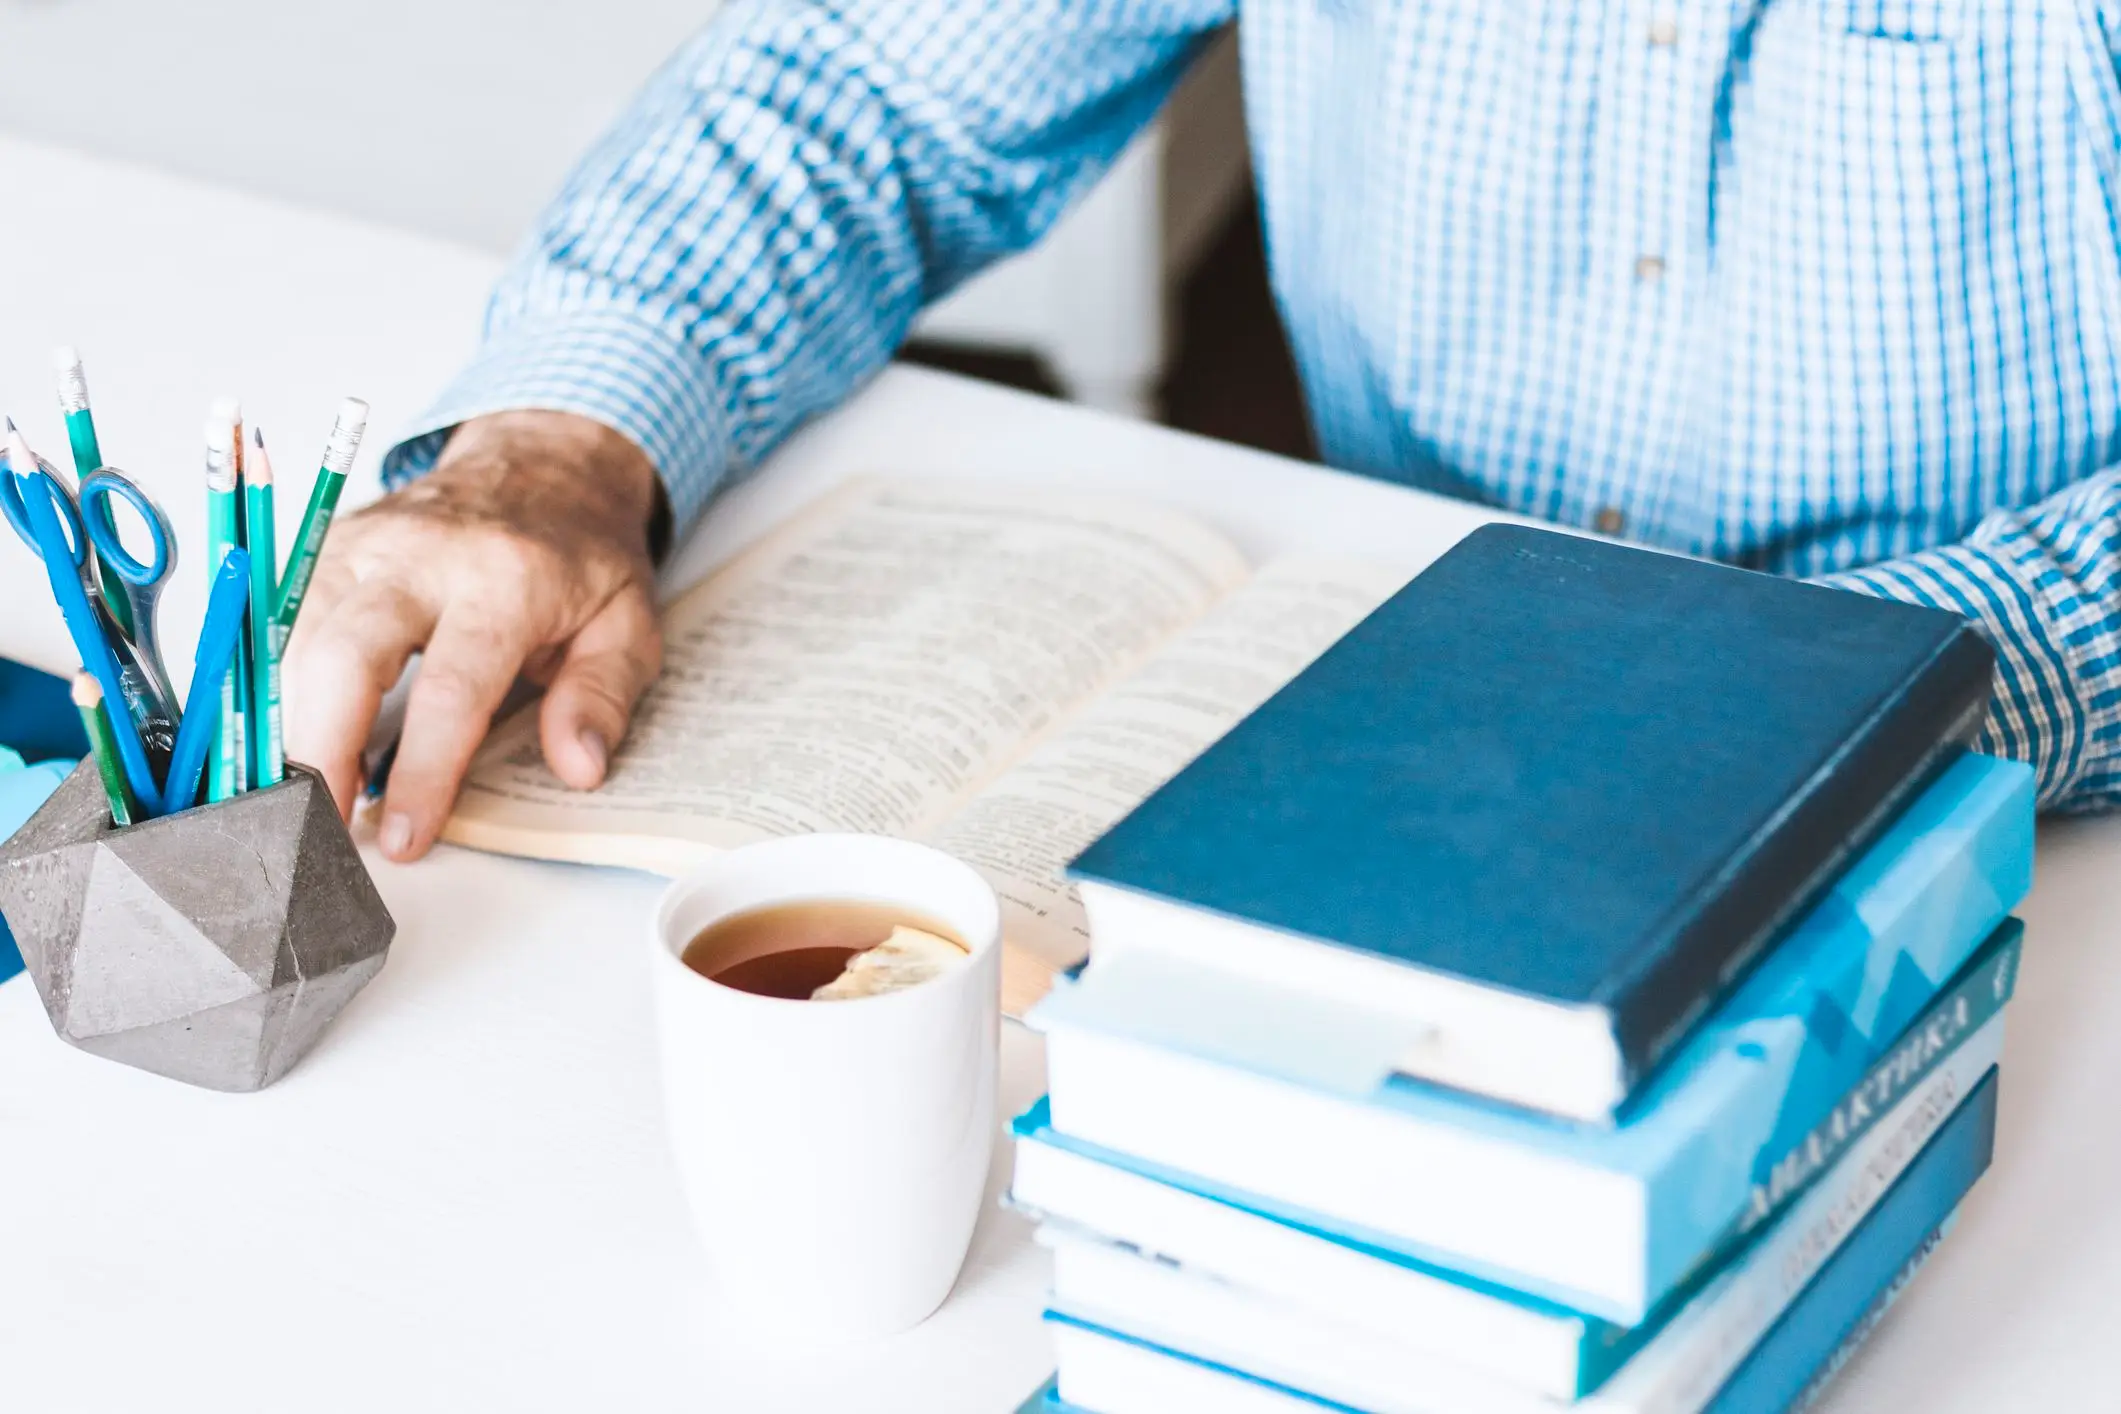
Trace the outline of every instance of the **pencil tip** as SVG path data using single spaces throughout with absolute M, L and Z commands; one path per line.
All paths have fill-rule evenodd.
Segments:
M 253 427 L 252 432 L 254 444 L 261 449 L 265 446 L 261 428 Z
M 18 431 L 17 427 L 11 416 L 5 416 L 6 431 L 10 434 L 14 434 Z

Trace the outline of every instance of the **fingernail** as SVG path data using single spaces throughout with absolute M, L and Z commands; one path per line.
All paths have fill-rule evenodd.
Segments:
M 593 763 L 597 775 L 601 778 L 607 769 L 610 748 L 605 735 L 594 727 L 587 727 L 580 734 L 578 739 Z
M 397 857 L 409 852 L 413 836 L 412 824 L 408 816 L 402 813 L 393 813 L 386 816 L 379 829 L 379 842 L 386 855 Z

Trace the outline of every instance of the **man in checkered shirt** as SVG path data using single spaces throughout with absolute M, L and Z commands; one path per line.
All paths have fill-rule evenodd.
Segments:
M 1984 749 L 2033 761 L 2047 807 L 2102 808 L 2121 781 L 2121 0 L 799 0 L 731 0 L 579 167 L 494 294 L 481 351 L 385 468 L 397 492 L 335 532 L 287 663 L 290 754 L 322 766 L 345 804 L 380 694 L 425 646 L 380 832 L 387 853 L 410 859 L 433 840 L 493 709 L 525 663 L 552 669 L 542 746 L 563 781 L 594 787 L 659 659 L 650 552 L 806 419 L 845 397 L 886 362 L 921 309 L 990 261 L 1031 244 L 1109 165 L 1216 29 L 1239 19 L 1250 126 L 1275 287 L 1331 464 L 1754 567 L 1950 608 L 1977 621 L 2001 656 Z

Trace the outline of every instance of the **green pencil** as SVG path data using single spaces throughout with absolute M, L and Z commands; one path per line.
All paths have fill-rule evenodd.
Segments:
M 324 453 L 322 463 L 282 580 L 274 617 L 283 635 L 291 634 L 316 566 L 317 560 L 366 427 L 369 405 L 358 398 L 347 398 L 340 407 Z
M 283 635 L 271 610 L 276 598 L 275 576 L 278 562 L 276 549 L 273 474 L 261 433 L 255 432 L 243 468 L 244 499 L 244 532 L 251 561 L 250 631 L 252 656 L 252 692 L 253 788 L 263 788 L 280 782 L 284 775 L 281 705 L 280 650 Z
M 217 571 L 228 550 L 241 544 L 240 497 L 233 425 L 218 404 L 206 427 L 208 560 Z M 235 656 L 236 668 L 224 678 L 220 713 L 207 781 L 207 799 L 213 803 L 229 799 L 245 790 L 248 777 L 245 732 L 247 678 L 240 673 L 246 655 L 240 649 Z
M 82 360 L 77 350 L 69 346 L 55 350 L 54 363 L 58 381 L 58 396 L 67 430 L 77 481 L 104 464 L 95 427 Z M 119 590 L 120 582 L 113 568 L 99 550 L 94 557 L 105 606 L 124 634 L 130 637 L 135 633 L 129 596 Z
M 119 760 L 113 729 L 100 685 L 90 673 L 77 673 L 72 682 L 71 697 L 78 710 L 91 747 L 91 752 L 107 796 L 113 823 L 120 828 L 128 827 L 143 819 L 143 813 L 127 782 Z

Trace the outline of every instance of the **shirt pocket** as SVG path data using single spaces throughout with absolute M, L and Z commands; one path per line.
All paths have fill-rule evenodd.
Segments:
M 1958 39 L 1968 28 L 1968 10 L 1977 0 L 1801 0 L 1812 8 L 1820 26 L 1831 33 L 1888 42 L 1924 43 Z
M 2001 86 L 1985 82 L 1983 45 L 1946 39 L 1886 39 L 1848 26 L 1861 10 L 1874 18 L 1889 7 L 1874 0 L 1802 0 L 1769 9 L 1755 36 L 1746 88 L 1733 101 L 1727 163 L 1714 195 L 1717 320 L 1726 351 L 1719 360 L 1719 421 L 1752 431 L 1726 450 L 1749 517 L 1786 528 L 1783 543 L 1763 560 L 1804 573 L 1832 568 L 1963 530 L 1970 508 L 1957 505 L 1948 487 L 1973 475 L 1982 445 L 1963 433 L 1972 369 L 1998 356 L 1977 334 L 1994 312 L 1969 306 L 1988 279 L 1974 280 L 1969 232 L 1985 231 L 1987 218 L 1974 204 L 1986 178 L 2008 210 L 2011 169 L 1987 164 L 1994 133 L 2009 131 Z M 1898 19 L 1944 22 L 1964 17 L 1959 7 L 1938 2 Z

